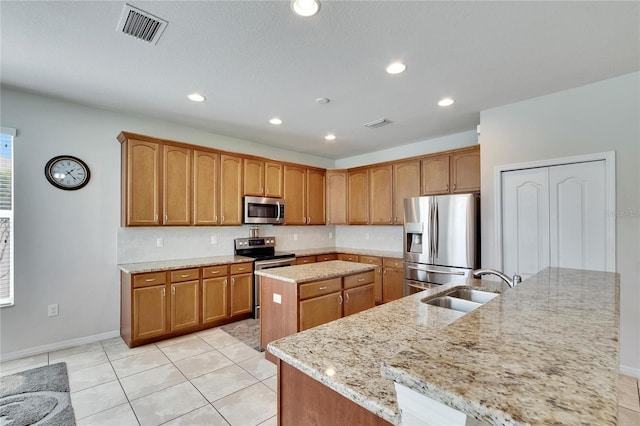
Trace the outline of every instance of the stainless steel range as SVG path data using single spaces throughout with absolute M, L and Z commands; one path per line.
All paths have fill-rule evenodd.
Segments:
M 239 238 L 234 240 L 235 246 L 235 254 L 250 257 L 254 259 L 253 265 L 255 270 L 260 270 L 293 265 L 295 262 L 295 254 L 275 251 L 276 237 L 255 237 L 253 238 Z M 253 317 L 257 319 L 260 317 L 260 278 L 254 275 L 253 280 L 253 288 L 254 300 Z

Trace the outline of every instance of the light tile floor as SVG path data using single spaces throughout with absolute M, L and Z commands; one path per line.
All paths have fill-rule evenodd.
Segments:
M 264 354 L 250 348 L 220 329 L 216 328 L 132 349 L 128 348 L 121 338 L 116 338 L 1 363 L 0 374 L 4 375 L 57 362 L 66 362 L 69 373 L 72 403 L 79 426 L 91 425 L 126 426 L 130 425 L 211 426 L 241 425 L 245 426 L 268 426 L 276 424 L 276 367 L 264 358 Z M 618 398 L 618 425 L 623 426 L 640 426 L 640 379 L 620 375 Z
M 226 425 L 276 425 L 276 366 L 264 359 L 264 353 L 258 352 L 217 328 L 131 349 L 120 338 L 116 338 L 7 362 L 0 363 L 0 374 L 4 375 L 57 362 L 67 362 L 72 402 L 78 426 L 93 425 L 205 425 L 209 426 Z

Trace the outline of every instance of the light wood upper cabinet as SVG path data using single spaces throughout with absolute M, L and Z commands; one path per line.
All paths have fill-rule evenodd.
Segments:
M 451 183 L 452 193 L 461 193 L 476 192 L 480 191 L 480 155 L 479 146 L 475 149 L 451 155 Z
M 370 224 L 377 225 L 385 225 L 392 224 L 393 220 L 393 168 L 391 164 L 369 168 L 369 196 Z
M 325 171 L 316 169 L 306 169 L 306 208 L 307 224 L 314 225 L 325 225 Z
M 348 220 L 349 224 L 369 224 L 369 174 L 368 169 L 363 168 L 361 169 L 348 170 Z
M 189 225 L 191 222 L 191 162 L 192 150 L 170 145 L 164 145 L 163 150 L 163 219 L 162 221 L 163 225 Z
M 325 208 L 325 175 L 323 170 L 317 169 L 312 169 L 291 165 L 284 165 L 284 189 L 285 211 L 285 224 L 292 225 L 319 224 L 325 224 L 324 212 Z
M 418 160 L 393 163 L 393 195 L 394 199 L 393 206 L 393 223 L 399 225 L 404 223 L 404 198 L 420 196 L 420 190 L 421 162 Z
M 161 192 L 160 187 L 162 146 L 157 143 L 132 139 L 122 139 L 122 146 L 122 225 L 127 226 L 134 226 L 139 225 L 146 226 L 159 225 L 161 198 Z
M 193 225 L 218 225 L 218 220 L 219 208 L 218 177 L 219 168 L 218 163 L 218 153 L 202 151 L 195 150 L 193 154 Z
M 226 155 L 220 155 L 220 167 L 221 171 L 220 176 L 220 205 L 221 209 L 220 216 L 220 225 L 238 225 L 242 224 L 242 188 L 243 176 L 242 157 Z
M 347 170 L 328 170 L 326 173 L 327 188 L 326 193 L 326 220 L 327 224 L 347 224 Z
M 449 194 L 449 181 L 450 159 L 450 155 L 441 155 L 426 158 L 422 160 L 422 195 L 426 195 Z
M 279 198 L 283 197 L 283 165 L 280 163 L 267 161 L 264 166 L 265 170 L 265 188 L 264 193 L 266 197 L 270 197 Z
M 430 156 L 422 160 L 422 195 L 433 195 L 455 193 L 463 193 L 476 192 L 480 191 L 480 150 L 478 145 L 473 147 L 457 150 L 447 154 Z
M 305 212 L 306 201 L 305 182 L 306 172 L 306 168 L 290 165 L 285 165 L 284 170 L 284 188 L 285 210 L 285 224 L 296 225 L 301 225 L 306 224 L 306 210 Z
M 258 159 L 244 158 L 244 195 L 272 197 L 278 198 L 282 197 L 283 177 L 283 167 L 281 163 L 267 161 L 267 162 Z

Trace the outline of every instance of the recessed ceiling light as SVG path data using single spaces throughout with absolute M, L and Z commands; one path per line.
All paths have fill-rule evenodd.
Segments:
M 438 103 L 438 105 L 442 107 L 445 107 L 453 105 L 455 101 L 451 98 L 449 97 L 441 99 Z
M 337 137 L 333 134 L 327 134 L 325 137 L 326 140 L 329 141 L 334 141 L 336 138 Z
M 193 94 L 189 94 L 188 97 L 189 99 L 195 102 L 203 102 L 206 98 L 203 96 L 197 93 L 191 93 Z
M 270 118 L 269 122 L 274 125 L 278 125 L 282 124 L 282 120 L 276 117 L 275 117 L 271 119 Z
M 323 97 L 319 97 L 318 99 L 317 97 L 315 101 L 319 104 L 326 104 L 330 102 L 330 99 Z
M 319 0 L 293 0 L 291 3 L 291 7 L 294 12 L 299 15 L 305 17 L 313 16 L 318 12 L 320 8 L 320 4 Z
M 407 68 L 405 64 L 401 62 L 394 62 L 387 66 L 386 71 L 390 74 L 398 74 L 404 72 Z

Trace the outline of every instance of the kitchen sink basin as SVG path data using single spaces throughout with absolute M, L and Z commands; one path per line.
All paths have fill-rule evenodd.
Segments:
M 481 305 L 498 296 L 498 294 L 490 292 L 468 289 L 456 289 L 442 296 L 440 296 L 430 299 L 422 300 L 423 303 L 467 313 L 481 306 Z
M 482 304 L 487 302 L 492 299 L 498 296 L 498 294 L 490 292 L 468 289 L 458 289 L 446 294 L 446 296 L 462 299 Z

